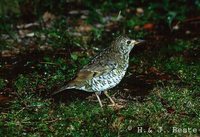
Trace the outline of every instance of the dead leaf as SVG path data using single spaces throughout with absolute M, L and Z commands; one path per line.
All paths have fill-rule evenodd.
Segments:
M 52 21 L 56 18 L 55 15 L 54 15 L 51 13 L 47 11 L 47 12 L 44 13 L 42 18 L 44 22 L 46 27 L 49 28 L 52 26 Z
M 158 68 L 152 67 L 150 67 L 148 71 L 151 73 L 155 73 L 156 74 L 160 72 L 156 69 Z
M 80 26 L 75 29 L 79 32 L 90 32 L 92 30 L 92 26 L 90 25 L 84 24 Z
M 117 23 L 118 22 L 110 22 L 108 23 L 107 23 L 105 27 L 106 31 L 110 31 L 114 29 L 119 27 Z
M 18 29 L 27 29 L 31 27 L 39 26 L 39 23 L 35 22 L 33 23 L 31 23 L 18 25 L 17 26 Z
M 121 116 L 117 118 L 116 118 L 114 122 L 112 124 L 113 129 L 118 130 L 121 128 L 122 124 L 123 120 L 124 122 L 125 117 Z
M 45 86 L 40 84 L 36 87 L 39 89 L 45 89 Z
M 147 83 L 150 84 L 156 83 L 157 80 L 155 79 L 148 79 L 144 81 Z
M 161 74 L 163 75 L 160 75 L 160 80 L 165 81 L 166 81 L 171 79 L 170 75 L 165 74 Z
M 137 26 L 134 26 L 134 30 L 138 31 L 142 29 L 141 28 L 139 25 L 135 25 Z
M 27 33 L 26 36 L 29 37 L 34 37 L 35 35 L 35 33 L 31 32 L 32 33 Z
M 1 56 L 4 57 L 9 57 L 13 56 L 12 53 L 12 51 L 8 50 L 4 50 L 1 52 Z
M 19 30 L 19 32 L 18 32 L 20 37 L 22 38 L 27 37 L 33 37 L 34 35 L 34 33 L 27 29 L 21 29 L 23 30 Z
M 176 112 L 174 111 L 176 110 L 171 107 L 169 107 L 167 108 L 166 108 L 168 113 L 172 114 L 172 113 Z
M 42 19 L 43 17 L 43 20 L 45 23 L 51 21 L 55 19 L 55 15 L 54 15 L 51 13 L 47 11 L 47 12 L 44 13 Z
M 171 28 L 174 30 L 179 30 L 180 29 L 179 25 L 176 25 Z
M 173 120 L 169 120 L 169 124 L 171 125 L 175 125 L 177 123 Z
M 10 98 L 3 95 L 0 95 L 0 104 L 4 103 L 8 103 L 6 102 L 10 101 Z
M 89 10 L 72 10 L 68 12 L 69 14 L 74 15 L 80 14 L 87 15 L 89 14 Z
M 44 46 L 40 46 L 39 49 L 42 51 L 52 51 L 53 50 L 52 46 L 48 45 L 42 45 Z
M 150 23 L 146 23 L 148 24 L 144 24 L 143 29 L 148 30 L 152 30 L 154 28 L 154 24 Z
M 144 14 L 144 12 L 143 8 L 139 7 L 136 9 L 136 15 L 138 15 L 139 16 Z

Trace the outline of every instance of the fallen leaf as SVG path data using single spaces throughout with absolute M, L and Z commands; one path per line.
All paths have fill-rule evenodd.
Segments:
M 75 15 L 79 14 L 88 15 L 89 14 L 89 10 L 72 10 L 68 12 L 68 14 Z
M 44 13 L 42 18 L 44 22 L 46 27 L 49 28 L 52 26 L 52 21 L 56 18 L 55 15 L 54 15 L 51 13 L 47 11 L 47 12 Z
M 1 56 L 4 57 L 11 57 L 12 55 L 12 51 L 8 50 L 4 50 L 1 52 Z
M 150 67 L 148 71 L 151 73 L 156 73 L 156 74 L 160 72 L 156 69 L 158 68 L 153 67 Z
M 148 24 L 144 24 L 143 29 L 148 30 L 152 30 L 154 28 L 154 24 L 150 23 L 146 23 Z
M 139 7 L 136 9 L 136 15 L 140 16 L 140 15 L 144 14 L 144 12 L 143 8 Z
M 167 110 L 167 112 L 171 114 L 175 112 L 175 109 L 174 109 L 170 107 L 168 107 Z
M 125 118 L 123 116 L 119 116 L 121 117 L 116 118 L 114 122 L 112 124 L 113 129 L 118 130 L 121 128 L 122 124 L 122 122 L 123 122 Z
M 39 23 L 35 22 L 33 23 L 31 23 L 18 25 L 17 26 L 18 29 L 26 29 L 32 27 L 39 26 Z
M 7 103 L 10 99 L 10 98 L 3 95 L 0 95 L 0 103 L 2 104 L 3 103 Z
M 55 15 L 54 15 L 51 13 L 47 11 L 47 12 L 44 13 L 42 19 L 43 17 L 43 20 L 45 23 L 51 21 L 55 19 Z
M 18 32 L 21 38 L 23 38 L 27 36 L 27 37 L 31 36 L 30 37 L 33 35 L 34 37 L 34 33 L 33 33 L 29 30 L 25 29 L 23 30 L 19 30 L 19 32 Z
M 134 30 L 138 31 L 142 29 L 141 28 L 139 25 L 135 25 L 137 26 L 134 26 Z
M 53 50 L 52 46 L 48 45 L 42 45 L 44 46 L 40 46 L 39 49 L 43 51 L 52 51 Z
M 46 87 L 43 85 L 39 84 L 37 88 L 40 89 L 44 89 Z
M 90 25 L 84 24 L 80 26 L 75 29 L 79 32 L 90 32 L 92 30 L 92 26 Z
M 26 36 L 28 37 L 32 37 L 36 35 L 32 32 L 33 33 L 27 33 Z
M 106 31 L 110 31 L 114 29 L 119 27 L 117 23 L 115 22 L 110 22 L 106 24 L 105 27 Z

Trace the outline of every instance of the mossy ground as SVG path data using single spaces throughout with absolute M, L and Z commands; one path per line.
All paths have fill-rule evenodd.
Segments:
M 0 47 L 1 45 L 1 59 L 0 70 L 1 74 L 0 83 L 0 107 L 1 111 L 0 120 L 0 134 L 4 136 L 117 136 L 196 136 L 200 135 L 200 68 L 200 53 L 199 22 L 194 19 L 188 21 L 187 19 L 199 12 L 200 8 L 198 1 L 187 6 L 180 1 L 170 4 L 168 0 L 161 3 L 148 2 L 148 5 L 143 2 L 119 2 L 113 5 L 110 1 L 106 1 L 101 4 L 95 4 L 88 0 L 83 8 L 89 7 L 88 14 L 86 14 L 87 19 L 80 19 L 80 15 L 60 16 L 58 11 L 56 19 L 55 17 L 51 23 L 41 21 L 40 16 L 37 21 L 40 25 L 30 29 L 30 33 L 34 32 L 34 37 L 28 36 L 19 38 L 22 34 L 18 32 L 24 30 L 15 28 L 20 21 L 14 19 L 11 21 L 2 17 Z M 94 55 L 110 44 L 112 39 L 125 32 L 130 38 L 141 38 L 147 40 L 144 44 L 135 48 L 131 53 L 130 60 L 130 65 L 126 76 L 118 86 L 108 92 L 117 102 L 125 107 L 119 109 L 107 106 L 110 102 L 105 96 L 101 96 L 104 106 L 102 109 L 95 98 L 91 97 L 92 94 L 81 91 L 70 90 L 51 97 L 51 93 L 69 81 L 83 65 L 87 64 Z M 117 17 L 120 10 L 121 10 L 122 19 L 118 21 Z M 142 7 L 143 13 L 138 12 L 136 7 Z M 186 128 L 192 128 L 186 133 Z M 143 129 L 141 134 L 139 129 Z M 179 131 L 174 129 L 179 127 Z M 78 7 L 75 3 L 74 7 Z M 163 4 L 163 8 L 159 7 Z

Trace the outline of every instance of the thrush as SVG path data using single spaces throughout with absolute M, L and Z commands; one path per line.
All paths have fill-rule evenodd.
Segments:
M 79 70 L 75 78 L 72 80 L 65 86 L 53 93 L 53 95 L 65 90 L 70 89 L 75 89 L 82 90 L 88 92 L 94 92 L 98 100 L 101 107 L 103 106 L 99 96 L 102 92 L 107 96 L 114 106 L 115 105 L 116 105 L 114 101 L 108 94 L 107 90 L 108 90 L 114 87 L 118 84 L 119 84 L 122 79 L 125 75 L 126 72 L 129 65 L 129 55 L 134 46 L 135 45 L 144 41 L 140 40 L 131 40 L 130 38 L 122 36 L 120 36 L 114 40 L 109 47 L 105 49 L 97 55 L 91 60 L 89 64 L 85 65 L 81 70 Z

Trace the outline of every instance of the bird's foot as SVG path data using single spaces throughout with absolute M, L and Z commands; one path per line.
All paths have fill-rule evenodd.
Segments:
M 120 104 L 114 103 L 113 105 L 113 103 L 107 106 L 112 107 L 115 109 L 120 109 L 125 107 L 125 106 Z

